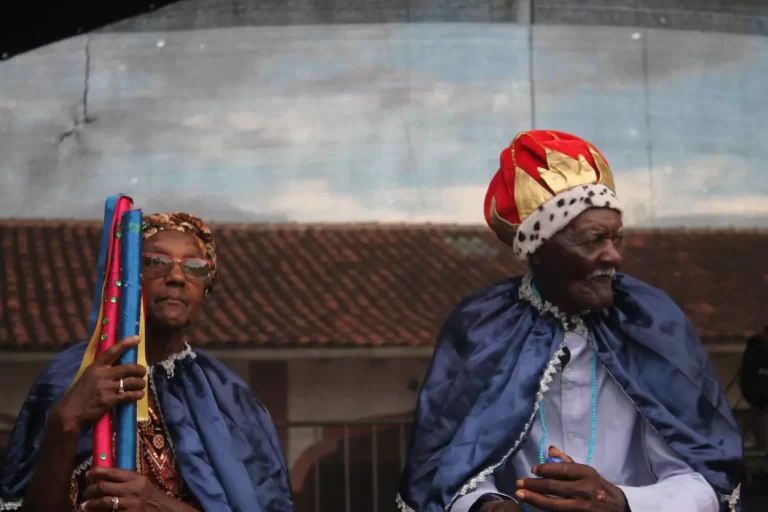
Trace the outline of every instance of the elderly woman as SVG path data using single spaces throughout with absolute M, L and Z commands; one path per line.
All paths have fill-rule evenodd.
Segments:
M 277 436 L 266 410 L 251 394 L 246 384 L 220 363 L 201 350 L 189 348 L 184 335 L 192 317 L 216 281 L 216 253 L 212 233 L 200 219 L 184 212 L 143 216 L 144 257 L 143 268 L 146 318 L 146 352 L 148 369 L 138 365 L 112 365 L 122 353 L 139 342 L 135 339 L 125 339 L 100 355 L 73 386 L 87 343 L 78 344 L 57 355 L 36 381 L 23 406 L 3 457 L 0 485 L 0 510 L 51 511 L 207 511 L 276 512 L 293 510 L 288 474 Z M 149 380 L 149 420 L 138 424 L 137 472 L 91 467 L 92 425 L 115 405 L 144 398 L 146 372 Z

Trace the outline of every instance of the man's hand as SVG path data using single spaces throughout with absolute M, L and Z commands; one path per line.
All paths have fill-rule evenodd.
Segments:
M 575 463 L 573 459 L 561 452 L 556 448 L 550 447 L 549 456 L 562 458 L 566 463 L 541 464 L 533 468 L 532 472 L 540 478 L 527 478 L 518 480 L 516 497 L 522 501 L 544 511 L 555 512 L 627 512 L 628 508 L 625 496 L 619 488 L 604 479 L 591 467 Z
M 93 468 L 88 475 L 89 485 L 84 492 L 85 501 L 80 510 L 91 512 L 101 511 L 105 512 L 115 510 L 134 512 L 162 512 L 188 510 L 192 510 L 158 489 L 144 476 L 135 472 L 114 468 Z M 115 497 L 118 501 L 115 509 Z

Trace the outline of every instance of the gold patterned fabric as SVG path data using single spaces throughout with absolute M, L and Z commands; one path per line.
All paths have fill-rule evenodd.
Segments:
M 519 133 L 508 147 L 503 150 L 500 157 L 500 167 L 491 182 L 485 200 L 484 211 L 486 220 L 491 228 L 498 232 L 505 229 L 512 232 L 534 212 L 557 195 L 584 185 L 602 184 L 615 194 L 616 190 L 612 172 L 606 160 L 594 145 L 576 136 L 563 132 L 547 130 L 532 130 Z
M 199 505 L 193 495 L 186 487 L 179 471 L 163 424 L 155 410 L 150 406 L 149 411 L 149 421 L 138 423 L 137 434 L 137 472 L 147 477 L 153 485 L 163 492 L 199 510 Z M 70 494 L 73 511 L 79 510 L 79 506 L 83 501 L 83 493 L 87 485 L 86 478 L 87 470 L 72 475 Z

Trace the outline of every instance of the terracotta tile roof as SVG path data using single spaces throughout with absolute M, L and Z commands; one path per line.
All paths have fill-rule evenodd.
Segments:
M 430 346 L 443 319 L 463 295 L 521 270 L 510 254 L 485 227 L 390 225 L 253 225 L 249 226 L 217 225 L 222 277 L 190 336 L 194 342 L 222 347 L 238 346 L 281 347 L 314 346 Z M 0 220 L 0 350 L 49 351 L 86 338 L 86 320 L 90 307 L 100 226 L 95 223 L 64 221 L 33 222 Z M 628 235 L 625 271 L 666 290 L 691 317 L 704 337 L 740 340 L 768 321 L 764 308 L 768 301 L 768 267 L 763 256 L 768 253 L 768 231 L 633 231 Z

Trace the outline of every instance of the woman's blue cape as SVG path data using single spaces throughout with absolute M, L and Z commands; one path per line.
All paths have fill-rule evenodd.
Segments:
M 441 512 L 494 471 L 512 471 L 508 462 L 527 436 L 543 373 L 564 339 L 564 325 L 549 313 L 541 313 L 531 303 L 518 297 L 522 279 L 513 277 L 466 298 L 449 317 L 438 338 L 434 356 L 419 395 L 415 420 L 412 429 L 408 457 L 401 481 L 398 503 L 402 511 Z M 743 470 L 742 441 L 734 416 L 695 330 L 682 311 L 664 293 L 624 274 L 614 278 L 614 306 L 584 317 L 591 343 L 597 349 L 598 358 L 657 432 L 680 457 L 711 484 L 723 499 L 733 494 L 735 503 Z
M 184 481 L 206 512 L 281 512 L 294 510 L 288 471 L 275 429 L 267 412 L 254 398 L 245 383 L 225 366 L 202 351 L 196 350 L 181 359 L 173 359 L 152 367 L 150 381 L 166 426 L 169 431 L 178 465 Z M 39 452 L 47 419 L 53 407 L 68 389 L 82 361 L 87 343 L 80 343 L 58 354 L 36 380 L 23 406 L 0 461 L 0 510 L 20 508 L 25 491 L 37 464 L 42 463 Z M 79 464 L 85 463 L 92 454 L 91 432 L 87 430 L 79 440 L 77 454 Z

